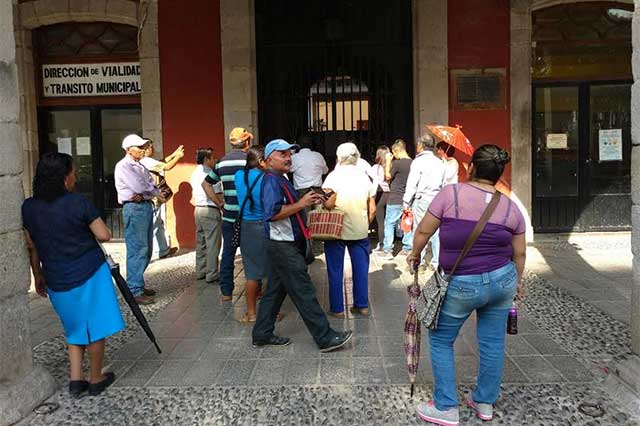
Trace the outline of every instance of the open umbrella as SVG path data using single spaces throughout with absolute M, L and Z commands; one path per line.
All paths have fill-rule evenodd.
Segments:
M 461 130 L 461 126 L 457 125 L 455 127 L 439 125 L 426 125 L 427 129 L 437 137 L 453 147 L 457 150 L 462 152 L 472 157 L 474 150 L 474 148 L 468 139 Z
M 414 385 L 419 363 L 420 346 L 421 340 L 421 327 L 417 317 L 416 305 L 417 299 L 420 295 L 421 291 L 418 280 L 418 269 L 414 273 L 414 283 L 407 288 L 409 296 L 409 301 L 405 324 L 404 346 L 406 357 L 409 379 L 411 386 L 411 397 L 413 397 L 414 391 Z
M 102 244 L 98 243 L 100 246 L 104 254 L 114 280 L 124 299 L 130 308 L 134 316 L 144 331 L 147 336 L 154 345 L 158 353 L 162 353 L 162 352 L 150 327 L 146 318 L 140 308 L 129 288 L 127 283 L 120 273 L 119 266 L 106 251 Z

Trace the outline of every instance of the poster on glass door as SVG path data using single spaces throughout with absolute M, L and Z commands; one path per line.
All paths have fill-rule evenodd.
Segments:
M 606 130 L 599 130 L 599 162 L 610 161 L 622 161 L 623 157 L 622 150 L 622 129 L 610 129 Z

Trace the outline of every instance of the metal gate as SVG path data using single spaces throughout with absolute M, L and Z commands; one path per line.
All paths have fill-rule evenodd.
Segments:
M 391 2 L 364 0 L 342 1 L 334 0 L 324 1 L 256 0 L 256 23 L 259 132 L 263 143 L 278 136 L 291 141 L 306 135 L 313 137 L 315 149 L 323 154 L 329 162 L 333 162 L 337 145 L 345 141 L 352 141 L 358 145 L 365 159 L 372 160 L 378 145 L 390 143 L 399 136 L 410 142 L 413 131 L 411 24 L 411 1 L 405 0 Z

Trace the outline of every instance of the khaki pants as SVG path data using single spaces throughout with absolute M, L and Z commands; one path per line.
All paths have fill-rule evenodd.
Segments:
M 196 207 L 194 211 L 196 232 L 196 275 L 197 279 L 204 279 L 209 283 L 219 282 L 219 256 L 221 248 L 221 214 L 219 209 L 214 207 Z

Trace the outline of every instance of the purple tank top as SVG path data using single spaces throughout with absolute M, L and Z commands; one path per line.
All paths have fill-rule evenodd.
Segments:
M 440 250 L 439 261 L 446 273 L 450 272 L 467 239 L 492 197 L 492 193 L 465 183 L 445 186 L 435 198 L 429 207 L 429 213 L 441 220 L 440 233 Z M 470 251 L 458 268 L 455 275 L 473 275 L 491 271 L 501 267 L 511 261 L 513 254 L 512 239 L 514 235 L 523 234 L 526 230 L 524 217 L 515 203 L 503 195 L 498 205 L 490 218 L 488 223 Z

